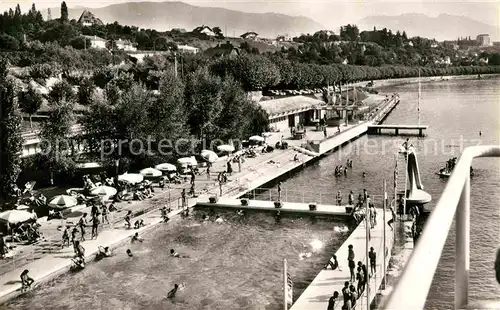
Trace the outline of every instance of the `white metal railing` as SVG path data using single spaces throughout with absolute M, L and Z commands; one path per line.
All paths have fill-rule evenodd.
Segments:
M 424 309 L 426 299 L 452 223 L 456 212 L 456 254 L 455 277 L 455 309 L 460 309 L 468 305 L 468 287 L 470 260 L 469 254 L 470 250 L 470 168 L 473 159 L 479 157 L 500 157 L 500 146 L 496 145 L 468 147 L 464 150 L 439 200 L 427 222 L 414 251 L 406 265 L 406 267 L 383 309 Z

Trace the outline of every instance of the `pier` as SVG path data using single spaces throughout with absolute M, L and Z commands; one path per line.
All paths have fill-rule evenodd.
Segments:
M 204 199 L 199 199 L 196 206 L 203 207 L 210 207 L 227 208 L 239 210 L 275 211 L 279 210 L 280 212 L 285 213 L 307 214 L 312 215 L 325 215 L 346 217 L 350 216 L 350 210 L 345 210 L 354 206 L 350 205 L 341 206 L 331 205 L 327 205 L 317 204 L 313 202 L 307 203 L 281 202 L 281 207 L 276 207 L 275 202 L 271 201 L 241 199 L 221 198 L 215 202 L 211 202 L 206 198 Z M 245 206 L 244 201 L 247 203 Z
M 342 293 L 342 289 L 346 281 L 350 281 L 350 272 L 348 266 L 348 246 L 352 244 L 355 255 L 355 262 L 360 261 L 367 265 L 367 269 L 370 274 L 370 265 L 366 263 L 366 228 L 365 221 L 362 221 L 355 229 L 348 238 L 336 252 L 335 254 L 339 263 L 339 268 L 335 270 L 328 269 L 320 271 L 307 288 L 293 304 L 290 310 L 323 310 L 327 309 L 329 299 L 335 291 L 339 292 L 339 297 L 335 305 L 335 309 L 341 309 L 343 304 Z M 388 266 L 394 239 L 393 231 L 386 224 L 387 220 L 392 217 L 391 213 L 386 211 L 384 216 L 383 210 L 377 208 L 377 225 L 372 229 L 370 229 L 370 239 L 368 243 L 368 247 L 373 247 L 376 254 L 376 270 L 375 275 L 371 277 L 367 283 L 367 288 L 358 299 L 356 305 L 356 309 L 367 309 L 367 302 L 371 305 L 383 282 L 383 278 Z M 384 252 L 385 250 L 386 256 L 384 261 Z
M 425 130 L 429 129 L 427 125 L 368 125 L 367 133 L 370 134 L 379 134 L 377 135 L 383 134 L 382 130 L 389 130 L 394 131 L 394 134 L 397 135 L 401 134 L 401 131 L 409 132 L 413 132 L 418 131 L 418 136 L 422 137 L 423 135 L 424 137 L 424 130 Z

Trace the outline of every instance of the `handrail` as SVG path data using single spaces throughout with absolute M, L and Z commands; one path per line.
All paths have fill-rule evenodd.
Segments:
M 383 309 L 424 309 L 426 299 L 452 223 L 456 212 L 456 250 L 455 309 L 465 307 L 468 302 L 469 252 L 470 238 L 469 234 L 470 222 L 470 168 L 473 159 L 479 157 L 500 157 L 500 145 L 490 145 L 468 147 L 464 150 L 439 200 L 427 222 L 416 246 L 398 282 Z

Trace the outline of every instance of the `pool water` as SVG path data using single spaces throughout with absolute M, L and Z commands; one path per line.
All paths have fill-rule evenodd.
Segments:
M 82 272 L 64 275 L 3 306 L 8 309 L 199 309 L 282 309 L 283 294 L 282 290 L 283 258 L 287 259 L 290 273 L 294 283 L 294 299 L 295 301 L 331 256 L 340 246 L 350 233 L 345 223 L 331 219 L 317 219 L 293 217 L 283 217 L 279 225 L 271 213 L 249 213 L 242 219 L 233 212 L 216 210 L 225 219 L 226 223 L 203 222 L 201 216 L 208 212 L 200 208 L 188 219 L 174 219 L 144 235 L 144 243 L 128 244 L 115 250 L 114 256 L 89 265 Z M 172 300 L 165 298 L 176 282 L 187 286 Z M 170 247 L 190 258 L 173 258 L 168 255 Z M 130 258 L 125 255 L 127 247 L 133 251 L 134 257 Z M 311 252 L 311 257 L 300 259 L 300 253 Z

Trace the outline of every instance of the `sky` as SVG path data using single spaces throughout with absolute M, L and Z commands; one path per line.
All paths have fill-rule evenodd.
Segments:
M 333 26 L 355 22 L 366 16 L 377 15 L 398 15 L 406 13 L 422 13 L 432 17 L 442 14 L 462 15 L 500 28 L 500 0 L 486 0 L 480 1 L 460 0 L 456 1 L 452 0 L 423 0 L 419 1 L 409 0 L 371 0 L 367 1 L 355 0 L 254 0 L 193 0 L 184 0 L 183 2 L 198 6 L 219 7 L 241 11 L 257 13 L 274 12 L 297 16 L 301 15 L 309 17 L 326 26 Z M 60 7 L 61 0 L 0 0 L 0 10 L 5 10 L 20 3 L 22 10 L 26 9 L 34 2 L 39 9 L 50 7 Z M 142 0 L 87 0 L 83 2 L 69 0 L 65 2 L 70 7 L 80 6 L 91 7 L 101 7 L 113 4 L 127 2 L 138 2 Z M 169 0 L 148 0 L 152 2 L 161 2 Z

